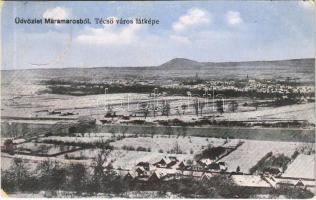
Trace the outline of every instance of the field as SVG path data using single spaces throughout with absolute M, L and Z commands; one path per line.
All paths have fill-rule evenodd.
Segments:
M 244 112 L 232 113 L 228 113 L 224 114 L 224 118 L 228 120 L 246 121 L 247 120 L 254 119 L 263 120 L 261 119 L 274 120 L 280 119 L 285 120 L 285 119 L 298 120 L 306 120 L 312 123 L 315 122 L 315 115 L 314 113 L 315 107 L 314 103 L 310 103 L 308 104 L 294 105 L 284 106 L 276 108 L 269 108 L 263 109 L 259 111 Z
M 152 152 L 169 152 L 173 150 L 177 145 L 180 152 L 187 154 L 192 154 L 200 151 L 210 145 L 213 146 L 219 146 L 224 145 L 225 139 L 210 138 L 205 137 L 181 137 L 183 136 L 178 137 L 174 135 L 170 137 L 166 135 L 154 135 L 153 138 L 149 137 L 126 138 L 112 143 L 110 144 L 117 148 L 121 148 L 125 146 L 137 148 L 137 147 L 141 147 L 150 148 Z
M 29 119 L 34 121 L 49 120 L 74 120 L 83 115 L 87 115 L 96 119 L 99 124 L 100 120 L 104 120 L 104 116 L 107 112 L 107 105 L 111 105 L 117 115 L 126 115 L 130 116 L 131 120 L 122 120 L 119 116 L 115 118 L 109 119 L 107 123 L 115 123 L 128 122 L 134 120 L 144 120 L 148 122 L 166 121 L 174 119 L 178 119 L 185 122 L 194 122 L 203 120 L 203 117 L 218 121 L 237 121 L 241 122 L 252 121 L 281 121 L 291 121 L 295 120 L 308 122 L 305 128 L 313 128 L 315 117 L 313 114 L 314 105 L 313 101 L 307 101 L 302 104 L 284 105 L 277 107 L 268 104 L 276 100 L 270 96 L 263 99 L 257 99 L 242 95 L 225 99 L 224 113 L 219 113 L 216 109 L 216 101 L 220 99 L 215 97 L 215 102 L 211 99 L 207 99 L 200 95 L 199 99 L 202 104 L 206 99 L 208 104 L 203 107 L 202 116 L 196 116 L 193 100 L 194 102 L 196 94 L 192 93 L 191 99 L 186 95 L 167 94 L 160 93 L 158 98 L 160 102 L 168 101 L 170 104 L 170 113 L 163 116 L 161 113 L 157 116 L 153 117 L 153 113 L 148 113 L 148 116 L 144 117 L 140 107 L 141 102 L 145 102 L 154 101 L 149 91 L 147 94 L 143 92 L 135 93 L 127 91 L 124 93 L 114 93 L 117 91 L 107 91 L 107 94 L 79 96 L 52 94 L 48 93 L 49 87 L 42 81 L 48 81 L 53 79 L 67 81 L 71 81 L 82 84 L 91 90 L 95 87 L 100 88 L 101 83 L 106 82 L 111 85 L 122 84 L 122 87 L 127 86 L 131 83 L 141 86 L 167 86 L 172 88 L 173 84 L 177 85 L 174 89 L 181 89 L 187 92 L 193 89 L 204 90 L 206 86 L 200 85 L 192 85 L 191 89 L 187 89 L 181 82 L 194 74 L 191 69 L 182 70 L 165 68 L 150 67 L 141 69 L 143 78 L 139 76 L 140 68 L 113 68 L 93 69 L 84 69 L 36 70 L 12 71 L 4 71 L 4 79 L 2 80 L 1 103 L 2 110 L 1 116 L 9 120 L 15 120 L 18 118 L 25 120 Z M 206 76 L 204 80 L 221 80 L 223 84 L 228 80 L 239 81 L 241 77 L 232 79 L 226 79 L 231 76 L 231 70 L 245 75 L 243 69 L 241 73 L 237 70 L 243 68 L 252 71 L 252 74 L 260 74 L 259 68 L 251 68 L 245 63 L 241 63 L 233 68 L 220 66 L 214 68 L 204 67 L 200 69 L 201 77 Z M 310 82 L 314 75 L 308 72 L 314 68 L 308 65 L 314 62 L 311 59 L 306 65 L 302 65 L 305 70 L 300 71 L 301 75 L 294 72 L 295 76 L 300 76 L 303 84 L 312 85 Z M 234 112 L 227 111 L 229 106 L 227 104 L 231 101 L 236 101 L 239 105 Z M 296 64 L 288 66 L 290 61 L 274 70 L 284 69 L 289 69 L 290 66 L 296 69 Z M 261 74 L 260 78 L 254 78 L 259 82 L 264 78 L 270 77 L 277 81 L 274 72 L 266 77 Z M 260 69 L 263 67 L 267 70 L 271 70 L 273 66 L 261 66 Z M 267 103 L 265 106 L 254 106 L 254 102 L 262 104 Z M 185 110 L 181 110 L 183 104 L 189 105 Z M 72 76 L 80 72 L 85 73 L 78 76 Z M 218 71 L 215 77 L 211 71 Z M 151 82 L 145 78 L 154 78 Z M 93 86 L 84 85 L 85 84 L 97 84 Z M 165 77 L 175 78 L 169 80 Z M 280 70 L 280 73 L 284 73 L 284 70 Z M 62 85 L 67 88 L 70 85 Z M 93 78 L 88 75 L 93 74 Z M 241 126 L 246 126 L 249 124 L 244 124 Z
M 213 147 L 221 146 L 226 147 L 233 148 L 242 141 L 242 145 L 238 147 L 226 156 L 219 160 L 225 162 L 228 168 L 228 172 L 235 171 L 238 166 L 243 173 L 249 173 L 249 169 L 256 165 L 258 161 L 271 151 L 274 155 L 278 155 L 282 154 L 290 158 L 295 152 L 308 147 L 313 149 L 313 143 L 289 142 L 258 141 L 254 140 L 228 139 L 186 136 L 187 137 L 179 136 L 181 137 L 173 136 L 169 137 L 165 135 L 155 135 L 152 137 L 128 137 L 110 143 L 115 149 L 109 154 L 108 162 L 112 161 L 113 166 L 124 169 L 130 169 L 139 162 L 148 162 L 153 163 L 165 156 L 175 155 L 181 162 L 182 159 L 187 160 L 189 159 L 194 160 L 194 156 L 210 146 Z M 99 149 L 85 149 L 66 154 L 69 159 L 83 160 L 93 160 L 100 151 Z M 85 141 L 83 140 L 89 141 L 89 137 L 83 137 L 79 140 Z M 172 151 L 177 147 L 178 154 L 172 154 Z M 144 150 L 138 150 L 141 146 Z M 59 137 L 60 140 L 65 137 Z M 148 152 L 147 149 L 151 149 Z M 64 155 L 58 156 L 63 157 Z
M 283 154 L 286 156 L 291 157 L 294 151 L 307 144 L 302 143 L 286 142 L 259 141 L 251 140 L 246 140 L 243 144 L 234 151 L 227 156 L 220 160 L 226 162 L 228 167 L 228 171 L 235 171 L 239 165 L 242 172 L 249 173 L 249 169 L 253 167 L 258 161 L 268 153 L 271 152 L 274 154 Z
M 240 172 L 249 173 L 250 168 L 256 165 L 258 161 L 264 157 L 267 153 L 272 152 L 274 156 L 282 154 L 291 158 L 295 151 L 302 152 L 289 166 L 284 175 L 285 176 L 307 176 L 308 172 L 314 167 L 313 162 L 314 157 L 305 155 L 307 149 L 314 150 L 313 143 L 291 142 L 280 142 L 252 140 L 232 139 L 210 138 L 212 137 L 177 136 L 157 135 L 144 137 L 127 134 L 122 138 L 113 135 L 109 133 L 87 133 L 85 134 L 79 134 L 75 137 L 50 136 L 37 139 L 40 143 L 28 142 L 19 144 L 17 147 L 19 152 L 29 155 L 57 155 L 49 159 L 56 159 L 61 161 L 65 158 L 65 164 L 71 161 L 82 162 L 89 166 L 101 151 L 101 149 L 97 148 L 80 149 L 76 150 L 75 147 L 69 146 L 50 144 L 46 144 L 45 141 L 54 142 L 76 142 L 86 144 L 94 143 L 100 141 L 106 142 L 109 139 L 115 140 L 109 144 L 115 148 L 110 153 L 107 159 L 107 164 L 111 163 L 115 169 L 132 169 L 138 162 L 148 162 L 152 164 L 164 157 L 175 156 L 179 161 L 194 160 L 195 155 L 210 147 L 218 147 L 231 148 L 234 150 L 219 160 L 225 162 L 227 168 L 227 172 L 231 172 L 235 171 L 239 165 Z M 37 160 L 37 156 L 25 156 L 30 160 L 34 159 Z M 304 162 L 304 168 L 301 166 Z
M 289 180 L 296 184 L 294 178 L 307 178 L 314 179 L 314 174 L 310 172 L 314 171 L 314 143 L 269 141 L 261 140 L 237 139 L 227 139 L 211 137 L 183 136 L 154 134 L 132 134 L 127 131 L 124 133 L 111 133 L 103 132 L 81 133 L 75 133 L 70 136 L 44 136 L 26 141 L 20 140 L 15 140 L 22 142 L 16 146 L 15 154 L 2 153 L 1 169 L 9 171 L 17 168 L 14 159 L 19 158 L 23 164 L 28 173 L 35 177 L 42 176 L 39 174 L 39 164 L 45 161 L 53 161 L 57 162 L 59 167 L 69 170 L 74 169 L 74 166 L 83 166 L 88 176 L 93 174 L 94 167 L 99 166 L 98 158 L 102 155 L 106 155 L 104 162 L 100 163 L 103 169 L 112 169 L 113 174 L 123 180 L 122 177 L 130 178 L 143 184 L 149 183 L 154 174 L 164 183 L 169 184 L 169 180 L 178 180 L 180 177 L 191 178 L 199 182 L 203 177 L 212 178 L 219 176 L 232 176 L 232 181 L 243 187 L 255 187 L 262 186 L 269 189 L 271 185 L 261 177 L 261 171 L 254 171 L 251 176 L 247 175 L 252 167 L 253 168 L 267 153 L 271 152 L 275 155 L 283 154 L 292 160 L 284 174 L 275 183 L 280 183 Z M 102 141 L 106 143 L 110 141 L 111 148 L 104 150 L 92 144 Z M 154 164 L 162 161 L 161 160 L 165 160 L 169 165 Z M 209 155 L 204 152 L 210 152 L 211 149 L 218 149 Z M 225 149 L 219 154 L 214 153 L 219 149 Z M 296 158 L 293 157 L 296 151 L 300 152 Z M 143 164 L 148 165 L 148 169 L 141 166 Z M 307 182 L 304 180 L 306 184 L 312 184 L 312 181 Z M 211 167 L 219 165 L 219 169 Z M 310 191 L 313 185 L 307 187 Z M 201 157 L 201 155 L 207 155 L 207 157 Z M 73 143 L 76 147 L 69 145 Z M 307 156 L 308 152 L 312 154 Z M 58 145 L 62 143 L 66 145 Z
M 180 154 L 182 155 L 176 154 L 178 155 L 164 153 L 144 152 L 130 151 L 114 150 L 110 155 L 110 159 L 108 160 L 115 161 L 112 163 L 115 168 L 128 169 L 132 169 L 140 162 L 148 162 L 152 164 L 158 161 L 167 156 L 177 156 L 180 160 L 184 160 L 193 159 L 193 155 L 187 154 Z
M 194 155 L 190 154 L 173 154 L 149 152 L 136 151 L 118 150 L 115 150 L 111 151 L 107 158 L 107 160 L 106 164 L 107 164 L 111 163 L 114 168 L 116 169 L 120 169 L 129 170 L 134 169 L 136 165 L 140 162 L 148 162 L 153 164 L 153 163 L 157 162 L 163 158 L 170 156 L 175 156 L 182 161 L 183 160 L 193 160 Z M 91 163 L 92 160 L 100 153 L 100 149 L 84 149 L 86 150 L 81 150 L 67 154 L 67 156 L 74 158 L 80 158 L 82 159 L 77 161 L 81 161 L 85 163 Z M 61 158 L 64 156 L 58 156 Z
M 309 155 L 300 154 L 288 167 L 284 174 L 281 176 L 286 177 L 290 177 L 305 178 L 314 179 L 315 177 L 315 154 Z

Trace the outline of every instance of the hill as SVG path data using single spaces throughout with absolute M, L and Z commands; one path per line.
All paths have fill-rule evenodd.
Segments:
M 313 58 L 297 59 L 283 60 L 265 61 L 254 61 L 232 62 L 200 62 L 183 58 L 175 58 L 157 67 L 167 69 L 198 69 L 202 68 L 223 67 L 239 67 L 243 66 L 248 67 L 248 66 L 255 67 L 265 67 L 284 66 L 291 67 L 289 66 L 298 67 L 309 67 L 313 68 L 315 64 L 315 59 Z

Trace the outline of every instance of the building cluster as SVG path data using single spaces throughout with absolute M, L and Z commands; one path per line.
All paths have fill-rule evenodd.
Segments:
M 174 156 L 165 156 L 158 161 L 154 163 L 144 162 L 139 162 L 133 169 L 129 170 L 117 170 L 118 174 L 128 181 L 147 182 L 152 182 L 167 181 L 184 178 L 193 178 L 197 180 L 207 180 L 217 174 L 224 173 L 227 169 L 227 168 L 224 162 L 219 162 L 211 161 L 207 159 L 197 161 L 185 160 L 180 161 Z
M 223 146 L 224 150 L 220 155 L 216 156 L 212 159 L 207 157 L 203 157 L 197 158 L 193 160 L 181 160 L 174 156 L 165 156 L 156 162 L 152 163 L 146 162 L 140 162 L 131 170 L 125 172 L 125 174 L 120 174 L 129 180 L 142 181 L 150 181 L 154 180 L 159 181 L 166 181 L 172 179 L 177 179 L 189 177 L 200 180 L 211 177 L 216 174 L 223 174 L 228 173 L 227 170 L 228 169 L 225 162 L 220 161 L 220 157 L 221 158 L 231 151 L 235 149 L 243 143 L 239 142 L 227 143 Z
M 311 191 L 312 192 L 314 192 L 315 186 L 315 179 L 297 178 L 279 177 L 275 177 L 268 174 L 258 175 L 243 175 L 237 174 L 231 176 L 234 183 L 239 186 L 245 189 L 251 190 L 255 193 L 268 194 L 275 189 L 285 186 L 288 187 L 298 188 Z
M 213 91 L 219 91 L 232 90 L 238 92 L 247 92 L 252 91 L 260 93 L 277 94 L 310 94 L 314 92 L 314 86 L 308 85 L 291 84 L 281 83 L 265 80 L 261 80 L 249 79 L 245 81 L 204 81 L 203 83 L 195 84 L 184 85 L 178 84 L 172 84 L 164 86 L 170 88 L 185 88 L 189 90 L 191 89 L 206 90 L 209 92 Z
M 121 176 L 125 181 L 130 182 L 147 183 L 151 184 L 167 182 L 168 181 L 189 178 L 199 181 L 208 181 L 213 177 L 221 174 L 225 174 L 231 177 L 232 181 L 238 186 L 260 193 L 265 193 L 267 194 L 274 189 L 284 186 L 296 187 L 314 192 L 315 182 L 314 184 L 315 179 L 305 178 L 296 178 L 276 176 L 275 174 L 266 172 L 260 175 L 246 174 L 237 171 L 235 172 L 228 172 L 225 162 L 216 162 L 209 159 L 201 159 L 197 161 L 185 160 L 180 161 L 174 156 L 166 156 L 154 163 L 144 162 L 140 162 L 131 170 L 117 170 L 117 174 Z

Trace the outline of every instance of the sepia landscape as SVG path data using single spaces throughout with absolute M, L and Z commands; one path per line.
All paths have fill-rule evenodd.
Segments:
M 1 154 L 1 184 L 0 199 L 5 197 L 22 198 L 161 198 L 180 199 L 186 198 L 215 199 L 314 199 L 315 191 L 315 25 L 314 1 L 299 1 L 111 1 L 97 2 L 49 1 L 3 2 L 1 17 Z
M 181 58 L 176 58 L 159 66 L 141 67 L 74 69 L 54 69 L 14 70 L 2 71 L 1 118 L 2 141 L 1 152 L 2 187 L 7 192 L 24 191 L 22 195 L 53 197 L 99 196 L 114 197 L 162 197 L 241 198 L 284 197 L 307 198 L 313 196 L 315 186 L 314 167 L 315 146 L 314 141 L 315 120 L 314 111 L 314 59 L 305 59 L 259 62 L 203 63 Z

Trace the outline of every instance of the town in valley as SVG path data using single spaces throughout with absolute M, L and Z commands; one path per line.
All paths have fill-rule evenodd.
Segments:
M 144 72 L 141 77 L 139 68 L 102 68 L 107 73 L 114 71 L 116 76 L 109 76 L 99 73 L 100 69 L 79 69 L 77 77 L 75 69 L 62 69 L 11 71 L 3 71 L 1 121 L 2 136 L 1 155 L 2 185 L 4 190 L 15 195 L 18 191 L 25 195 L 53 197 L 99 196 L 114 197 L 139 197 L 242 198 L 284 197 L 307 198 L 313 196 L 315 186 L 314 167 L 315 146 L 314 141 L 314 89 L 313 80 L 300 77 L 290 77 L 281 73 L 264 77 L 256 76 L 256 67 L 249 68 L 249 71 L 238 78 L 212 77 L 205 76 L 214 72 L 213 64 L 193 63 L 189 60 L 177 58 L 159 66 L 140 69 Z M 269 63 L 281 67 L 294 67 L 300 63 L 306 71 L 313 70 L 314 60 L 310 59 L 303 60 L 273 61 Z M 234 63 L 234 66 L 255 64 L 257 63 Z M 195 64 L 200 65 L 200 71 L 194 73 Z M 168 74 L 167 77 L 158 76 L 157 71 Z M 218 68 L 228 64 L 216 63 Z M 12 83 L 10 77 L 20 78 Z

